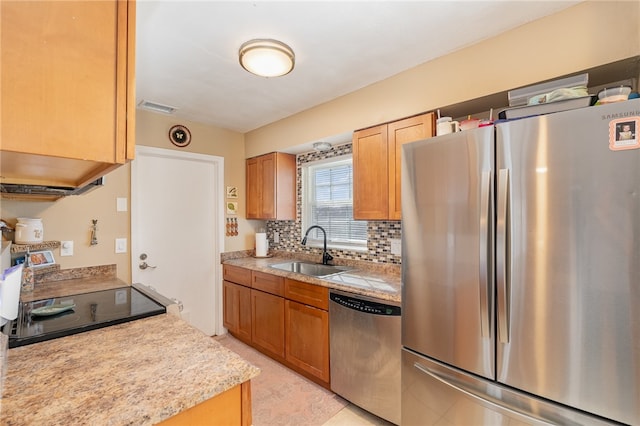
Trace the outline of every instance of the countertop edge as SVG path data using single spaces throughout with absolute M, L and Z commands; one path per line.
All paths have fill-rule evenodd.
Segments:
M 348 292 L 360 295 L 398 303 L 401 303 L 401 278 L 399 274 L 367 270 L 359 265 L 355 266 L 348 274 L 357 276 L 364 279 L 371 278 L 382 281 L 394 290 L 383 290 L 352 285 L 346 285 L 332 280 L 331 276 L 322 278 L 286 271 L 270 267 L 270 265 L 296 260 L 309 261 L 304 258 L 297 259 L 286 256 L 280 256 L 276 254 L 272 257 L 265 258 L 243 257 L 235 257 L 224 260 L 220 263 L 246 268 L 251 270 L 270 274 L 324 287 Z

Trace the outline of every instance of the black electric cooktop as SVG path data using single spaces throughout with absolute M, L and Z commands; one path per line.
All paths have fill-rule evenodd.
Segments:
M 27 345 L 109 326 L 160 314 L 166 313 L 166 307 L 134 288 L 128 286 L 119 288 L 21 303 L 19 307 L 17 319 L 4 326 L 9 328 L 9 348 Z

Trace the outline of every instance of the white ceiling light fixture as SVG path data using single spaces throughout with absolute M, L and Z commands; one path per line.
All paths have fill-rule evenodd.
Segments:
M 322 152 L 327 151 L 331 149 L 331 145 L 329 142 L 321 141 L 319 142 L 317 142 L 313 143 L 313 149 L 317 151 Z
M 295 56 L 293 50 L 285 44 L 279 41 L 271 39 L 255 39 L 244 43 L 239 50 L 239 60 L 242 67 L 249 72 L 262 77 L 276 77 L 286 75 L 292 71 L 295 63 Z

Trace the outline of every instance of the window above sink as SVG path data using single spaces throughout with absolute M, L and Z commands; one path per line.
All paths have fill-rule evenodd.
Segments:
M 335 249 L 362 250 L 367 250 L 367 222 L 353 220 L 353 183 L 352 154 L 307 163 L 302 166 L 302 228 L 306 229 L 312 225 L 318 225 L 327 231 L 327 247 Z M 308 237 L 308 245 L 312 247 L 323 247 L 323 237 L 315 229 Z

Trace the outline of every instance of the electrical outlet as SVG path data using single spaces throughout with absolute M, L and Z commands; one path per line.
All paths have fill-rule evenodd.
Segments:
M 401 239 L 389 239 L 390 244 L 390 248 L 391 254 L 397 255 L 400 256 L 401 254 Z
M 279 243 L 279 232 L 275 231 L 274 231 L 273 235 L 273 239 L 274 243 Z
M 125 238 L 116 238 L 115 241 L 115 253 L 126 253 L 127 251 L 127 239 Z
M 60 248 L 60 256 L 72 256 L 74 252 L 74 242 L 72 241 L 61 241 Z

